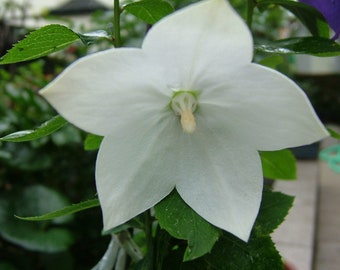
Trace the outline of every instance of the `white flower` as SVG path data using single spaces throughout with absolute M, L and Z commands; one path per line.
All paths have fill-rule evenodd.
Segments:
M 129 48 L 112 49 L 85 57 L 70 66 L 40 93 L 70 122 L 89 132 L 104 136 L 98 155 L 96 166 L 96 183 L 103 214 L 105 231 L 123 223 L 156 204 L 175 188 L 187 204 L 206 220 L 246 241 L 249 235 L 260 206 L 262 190 L 262 170 L 258 150 L 275 150 L 311 143 L 329 135 L 315 114 L 306 96 L 292 81 L 273 70 L 251 63 L 253 47 L 251 34 L 242 20 L 225 0 L 210 0 L 194 4 L 163 19 L 148 32 L 141 49 Z

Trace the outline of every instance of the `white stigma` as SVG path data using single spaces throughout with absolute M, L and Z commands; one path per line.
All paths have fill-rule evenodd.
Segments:
M 180 115 L 181 117 L 181 124 L 184 132 L 189 134 L 193 133 L 196 129 L 196 122 L 193 113 L 196 109 L 197 105 L 197 99 L 192 93 L 183 91 L 175 95 L 172 99 L 171 103 L 171 107 L 175 113 L 176 115 Z

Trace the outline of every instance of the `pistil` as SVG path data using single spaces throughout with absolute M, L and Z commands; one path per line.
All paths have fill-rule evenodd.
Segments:
M 171 102 L 171 107 L 175 113 L 176 115 L 180 115 L 181 119 L 181 124 L 184 132 L 190 134 L 192 134 L 196 129 L 196 123 L 194 113 L 197 107 L 197 100 L 196 96 L 192 93 L 187 91 L 179 91 L 181 92 L 176 92 Z

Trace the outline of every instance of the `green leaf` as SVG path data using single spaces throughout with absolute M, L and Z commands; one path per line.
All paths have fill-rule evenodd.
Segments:
M 92 150 L 96 150 L 99 149 L 101 143 L 104 137 L 92 134 L 88 134 L 85 140 L 84 145 L 84 149 L 88 151 Z
M 278 150 L 280 151 L 260 152 L 261 162 L 262 160 L 262 166 L 264 177 L 272 179 L 296 179 L 296 170 L 297 172 L 296 164 L 296 160 L 294 156 L 290 150 Z
M 211 251 L 207 254 L 195 260 L 186 262 L 182 262 L 178 259 L 178 255 L 182 254 L 181 245 L 178 245 L 178 249 L 173 249 L 169 250 L 169 254 L 165 254 L 166 258 L 162 269 L 167 270 L 177 269 L 184 270 L 241 270 L 284 270 L 283 266 L 282 259 L 269 235 L 284 219 L 293 203 L 293 198 L 283 194 L 266 189 L 263 193 L 263 197 L 259 213 L 250 237 L 249 241 L 245 242 L 225 231 L 216 243 Z
M 22 142 L 29 141 L 41 138 L 50 134 L 54 132 L 64 126 L 67 122 L 65 119 L 60 116 L 55 116 L 35 129 L 31 130 L 29 130 L 19 131 L 5 136 L 1 138 L 0 137 L 0 141 L 15 142 Z
M 2 261 L 4 262 L 0 262 L 0 269 L 3 270 L 17 270 L 17 268 L 8 262 Z
M 262 10 L 273 4 L 279 5 L 288 10 L 296 16 L 309 30 L 314 36 L 318 36 L 328 38 L 329 36 L 329 28 L 322 14 L 317 10 L 309 5 L 302 3 L 293 1 L 281 0 L 262 0 L 257 2 L 257 5 L 261 11 Z
M 296 38 L 292 38 L 279 40 L 270 42 L 266 44 L 255 44 L 255 49 L 260 52 L 276 54 L 305 54 L 317 56 L 321 57 L 340 56 L 340 45 L 334 41 L 325 38 L 317 37 L 298 37 Z
M 69 202 L 57 192 L 51 189 L 38 185 L 34 185 L 23 190 L 21 194 L 7 192 L 0 195 L 0 235 L 5 239 L 10 242 L 32 251 L 49 252 L 61 252 L 67 250 L 73 242 L 73 235 L 66 229 L 60 226 L 64 223 L 68 222 L 70 218 L 63 217 L 44 224 L 28 222 L 14 218 L 13 213 L 18 213 L 22 215 L 45 212 L 52 211 L 57 208 L 63 207 Z M 58 224 L 58 227 L 57 227 L 53 224 Z
M 25 216 L 34 214 L 37 215 L 43 214 L 47 212 L 53 211 L 57 209 L 65 207 L 69 203 L 68 200 L 55 190 L 39 185 L 34 185 L 25 189 L 20 196 L 20 198 L 16 200 L 16 209 L 17 209 L 15 213 L 19 215 Z M 54 220 L 53 223 L 60 224 L 68 222 L 73 217 L 63 217 Z
M 33 221 L 39 221 L 50 220 L 67 215 L 68 215 L 81 211 L 91 208 L 99 206 L 100 204 L 98 199 L 91 199 L 93 200 L 88 200 L 77 204 L 73 204 L 69 206 L 67 206 L 59 210 L 53 211 L 39 216 L 25 217 L 21 217 L 16 215 L 16 217 L 22 220 Z
M 327 129 L 330 134 L 330 136 L 336 139 L 340 139 L 340 133 L 339 133 L 334 130 L 330 128 L 327 128 Z
M 214 270 L 273 270 L 284 269 L 282 259 L 269 235 L 271 233 L 282 223 L 293 203 L 293 197 L 266 189 L 264 191 L 259 214 L 258 216 L 249 240 L 247 243 L 226 232 L 223 235 L 215 245 L 211 253 L 203 257 L 201 264 L 205 264 Z M 182 269 L 197 269 L 195 268 L 186 267 Z
M 263 236 L 271 234 L 284 220 L 293 204 L 294 197 L 278 192 L 274 192 L 269 189 L 264 189 L 263 195 L 259 214 L 256 221 L 254 228 L 257 234 Z
M 145 1 L 140 1 L 128 4 L 124 7 L 124 10 L 142 20 L 150 24 L 154 24 L 162 18 L 168 15 L 174 11 L 174 9 L 168 2 L 160 0 L 143 0 Z
M 18 225 L 13 223 L 12 226 L 6 226 L 6 230 L 1 233 L 2 237 L 8 241 L 30 250 L 35 251 L 46 252 L 50 253 L 59 252 L 65 251 L 74 242 L 72 234 L 68 230 L 59 228 L 53 228 L 46 231 L 40 231 L 33 229 L 29 226 L 26 226 L 22 224 Z
M 284 59 L 283 58 L 281 55 L 271 55 L 263 59 L 259 62 L 259 64 L 273 69 L 276 69 L 279 65 L 284 63 Z
M 43 27 L 37 30 L 32 32 L 20 41 L 1 58 L 0 64 L 8 64 L 26 61 L 36 59 L 41 57 L 63 49 L 78 40 L 79 40 L 79 36 L 74 32 L 70 29 L 62 25 L 52 24 Z
M 252 235 L 247 244 L 246 243 L 229 234 L 225 233 L 223 237 L 218 241 L 213 250 L 212 253 L 206 257 L 204 261 L 208 261 L 207 265 L 211 267 L 210 269 L 219 270 L 273 270 L 282 270 L 284 269 L 281 256 L 276 249 L 274 244 L 269 236 L 260 237 Z
M 209 252 L 212 248 L 218 239 L 221 231 L 206 221 L 195 212 L 184 202 L 176 191 L 174 191 L 155 206 L 155 213 L 161 228 L 165 230 L 174 237 L 180 239 L 184 239 L 188 241 L 188 245 L 184 255 L 184 261 L 193 260 Z

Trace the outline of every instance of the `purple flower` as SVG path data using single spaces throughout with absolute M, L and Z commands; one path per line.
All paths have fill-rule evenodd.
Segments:
M 340 0 L 301 0 L 299 1 L 312 6 L 319 10 L 323 15 L 330 26 L 334 31 L 335 33 L 334 37 L 331 39 L 335 40 L 339 38 L 340 34 Z

